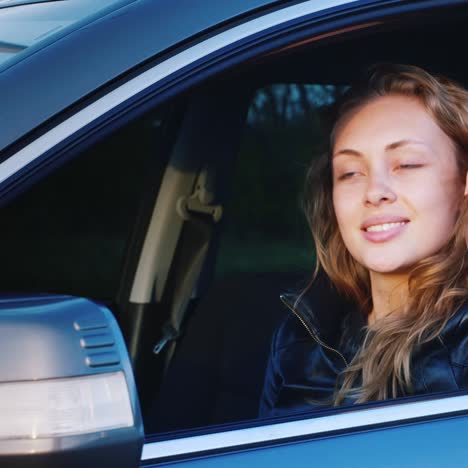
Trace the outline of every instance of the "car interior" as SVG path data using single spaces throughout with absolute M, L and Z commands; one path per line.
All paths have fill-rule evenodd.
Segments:
M 415 14 L 404 18 L 390 17 L 299 42 L 253 59 L 211 78 L 115 130 L 99 142 L 93 142 L 48 178 L 40 180 L 16 202 L 1 208 L 6 242 L 0 243 L 0 253 L 6 266 L 0 274 L 5 289 L 63 293 L 90 297 L 111 307 L 124 333 L 133 363 L 147 435 L 255 420 L 273 332 L 288 313 L 278 298 L 283 291 L 303 288 L 310 279 L 314 266 L 313 245 L 301 209 L 301 194 L 304 175 L 311 158 L 325 150 L 335 102 L 364 69 L 378 61 L 415 64 L 468 85 L 468 68 L 461 52 L 465 40 L 466 10 L 449 8 L 433 14 Z M 334 294 L 325 281 L 314 286 L 325 303 Z M 55 276 L 37 275 L 47 264 Z M 73 263 L 73 276 L 65 274 Z M 47 219 L 57 219 L 52 226 Z

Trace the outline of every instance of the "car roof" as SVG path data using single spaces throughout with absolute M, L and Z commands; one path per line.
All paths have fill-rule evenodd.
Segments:
M 269 0 L 239 0 L 233 1 L 199 0 L 139 0 L 128 2 L 116 2 L 115 8 L 106 9 L 104 14 L 95 14 L 90 23 L 79 23 L 65 34 L 59 34 L 30 52 L 26 51 L 0 69 L 0 120 L 2 124 L 0 135 L 0 150 L 4 149 L 45 121 L 102 86 L 149 59 L 215 27 L 284 2 Z

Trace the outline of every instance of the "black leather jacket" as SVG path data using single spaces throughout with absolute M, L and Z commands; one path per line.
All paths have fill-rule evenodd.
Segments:
M 291 313 L 285 319 L 274 335 L 260 405 L 260 417 L 283 415 L 311 410 L 316 406 L 323 407 L 319 402 L 330 401 L 336 387 L 340 385 L 342 372 L 361 346 L 364 335 L 365 319 L 359 311 L 335 297 L 325 303 L 320 300 L 320 291 L 313 297 L 304 298 L 296 305 L 296 295 L 282 295 L 281 299 Z M 466 303 L 450 319 L 439 337 L 418 347 L 413 353 L 411 364 L 414 395 L 435 392 L 445 392 L 468 389 L 468 303 Z M 349 399 L 344 404 L 350 404 L 354 402 Z M 314 303 L 314 311 L 310 305 Z

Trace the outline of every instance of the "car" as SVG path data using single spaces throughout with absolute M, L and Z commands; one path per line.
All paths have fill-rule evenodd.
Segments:
M 0 366 L 0 408 L 10 413 L 0 424 L 0 458 L 15 466 L 75 466 L 311 466 L 463 466 L 467 465 L 468 393 L 435 394 L 334 408 L 268 419 L 256 417 L 272 333 L 286 314 L 278 296 L 283 290 L 307 280 L 313 268 L 314 251 L 298 203 L 307 162 L 323 147 L 330 108 L 365 67 L 377 62 L 413 63 L 468 84 L 468 67 L 462 53 L 468 16 L 468 2 L 459 0 L 313 0 L 161 1 L 148 0 L 64 1 L 4 0 L 0 2 L 0 259 L 0 334 L 4 361 Z M 110 407 L 111 421 L 82 427 L 58 404 L 53 408 L 60 423 L 42 434 L 16 432 L 23 407 L 14 402 L 24 380 L 36 396 L 41 382 L 50 382 L 65 399 L 67 379 L 105 379 L 96 383 L 122 392 Z M 80 353 L 87 365 L 74 364 L 74 353 Z

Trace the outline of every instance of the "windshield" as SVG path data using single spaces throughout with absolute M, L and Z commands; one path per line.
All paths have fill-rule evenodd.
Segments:
M 123 3 L 119 0 L 35 0 L 24 1 L 18 0 L 0 0 L 0 66 L 13 57 L 32 46 L 49 39 L 71 25 L 108 7 L 113 4 Z

